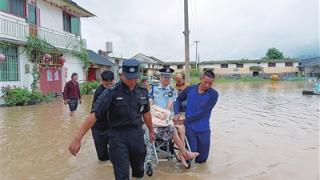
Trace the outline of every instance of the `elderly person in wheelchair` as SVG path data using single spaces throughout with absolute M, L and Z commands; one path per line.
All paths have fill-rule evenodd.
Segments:
M 160 139 L 164 141 L 169 141 L 172 139 L 176 146 L 179 151 L 177 155 L 177 157 L 187 169 L 188 165 L 187 160 L 193 159 L 199 155 L 199 153 L 195 152 L 191 152 L 187 150 L 184 142 L 182 142 L 179 136 L 178 131 L 175 126 L 171 122 L 171 112 L 168 110 L 152 104 L 151 108 L 152 120 L 155 133 L 156 139 Z

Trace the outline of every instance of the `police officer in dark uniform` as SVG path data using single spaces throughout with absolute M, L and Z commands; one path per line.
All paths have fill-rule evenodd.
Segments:
M 105 118 L 98 121 L 97 121 L 91 129 L 92 135 L 94 142 L 98 158 L 101 161 L 105 161 L 109 160 L 108 145 L 108 130 L 109 128 L 108 119 L 105 115 L 104 117 Z M 102 81 L 101 85 L 97 88 L 94 94 L 93 102 L 92 103 L 92 108 L 94 103 L 103 92 L 106 88 L 110 88 L 113 84 L 114 77 L 114 73 L 110 70 L 106 70 L 101 73 L 101 77 Z
M 142 129 L 143 119 L 149 130 L 149 134 L 151 141 L 154 141 L 154 132 L 152 127 L 152 123 L 150 109 L 148 93 L 146 89 L 137 85 L 138 80 L 140 76 L 139 69 L 140 64 L 136 59 L 124 60 L 122 66 L 122 81 L 107 89 L 102 93 L 94 104 L 91 113 L 83 124 L 69 147 L 70 154 L 75 155 L 79 152 L 81 144 L 81 140 L 85 134 L 93 125 L 96 121 L 96 119 L 102 119 L 107 113 L 110 127 L 109 134 L 109 147 L 110 159 L 113 165 L 116 180 L 117 179 L 129 179 L 129 163 L 132 170 L 132 177 L 141 178 L 144 174 L 144 162 L 146 154 L 146 146 L 144 142 L 144 130 Z

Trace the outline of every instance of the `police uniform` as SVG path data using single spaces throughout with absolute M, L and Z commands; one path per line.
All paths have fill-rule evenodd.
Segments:
M 101 119 L 107 112 L 110 126 L 109 133 L 109 149 L 110 159 L 113 165 L 116 180 L 117 179 L 129 179 L 129 163 L 132 169 L 132 177 L 143 177 L 144 173 L 144 162 L 146 154 L 146 146 L 144 142 L 144 131 L 142 127 L 143 122 L 142 117 L 143 114 L 150 111 L 149 99 L 147 90 L 140 86 L 136 85 L 133 91 L 131 90 L 121 81 L 110 88 L 105 90 L 95 103 L 92 109 L 97 119 Z M 140 75 L 139 72 L 139 61 L 131 59 L 123 62 L 122 67 L 122 71 L 126 79 L 138 79 Z
M 109 160 L 108 145 L 108 132 L 109 126 L 108 122 L 107 113 L 103 118 L 103 119 L 97 121 L 91 129 L 92 134 L 94 141 L 95 146 L 98 158 L 100 161 L 104 161 Z M 95 92 L 92 106 L 105 89 L 105 87 L 101 84 L 96 90 Z
M 104 161 L 109 160 L 108 145 L 108 134 L 109 126 L 108 121 L 107 114 L 106 114 L 103 119 L 97 121 L 91 129 L 92 135 L 94 142 L 98 158 L 100 161 Z M 92 105 L 92 107 L 94 103 L 103 92 L 106 89 L 102 83 L 95 91 L 93 100 Z M 114 78 L 114 73 L 111 71 L 105 70 L 107 71 L 102 72 L 101 75 L 101 79 L 103 80 L 107 80 L 112 81 Z
M 175 88 L 169 85 L 166 87 L 162 87 L 162 85 L 161 83 L 157 85 L 153 85 L 151 88 L 151 91 L 149 95 L 152 100 L 153 98 L 153 103 L 165 109 L 166 109 L 169 101 L 175 102 L 177 95 Z M 164 76 L 170 78 L 171 74 L 175 71 L 174 70 L 168 67 L 163 67 L 165 68 L 160 69 L 161 76 Z

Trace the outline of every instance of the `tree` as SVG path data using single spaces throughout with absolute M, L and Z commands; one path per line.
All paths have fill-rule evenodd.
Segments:
M 269 48 L 266 54 L 265 59 L 283 59 L 284 57 L 282 52 L 275 48 Z

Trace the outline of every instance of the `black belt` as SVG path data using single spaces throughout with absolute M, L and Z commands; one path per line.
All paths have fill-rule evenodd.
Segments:
M 111 129 L 118 130 L 123 130 L 136 129 L 142 127 L 142 125 L 123 125 L 125 126 L 120 126 L 112 127 L 111 125 Z

